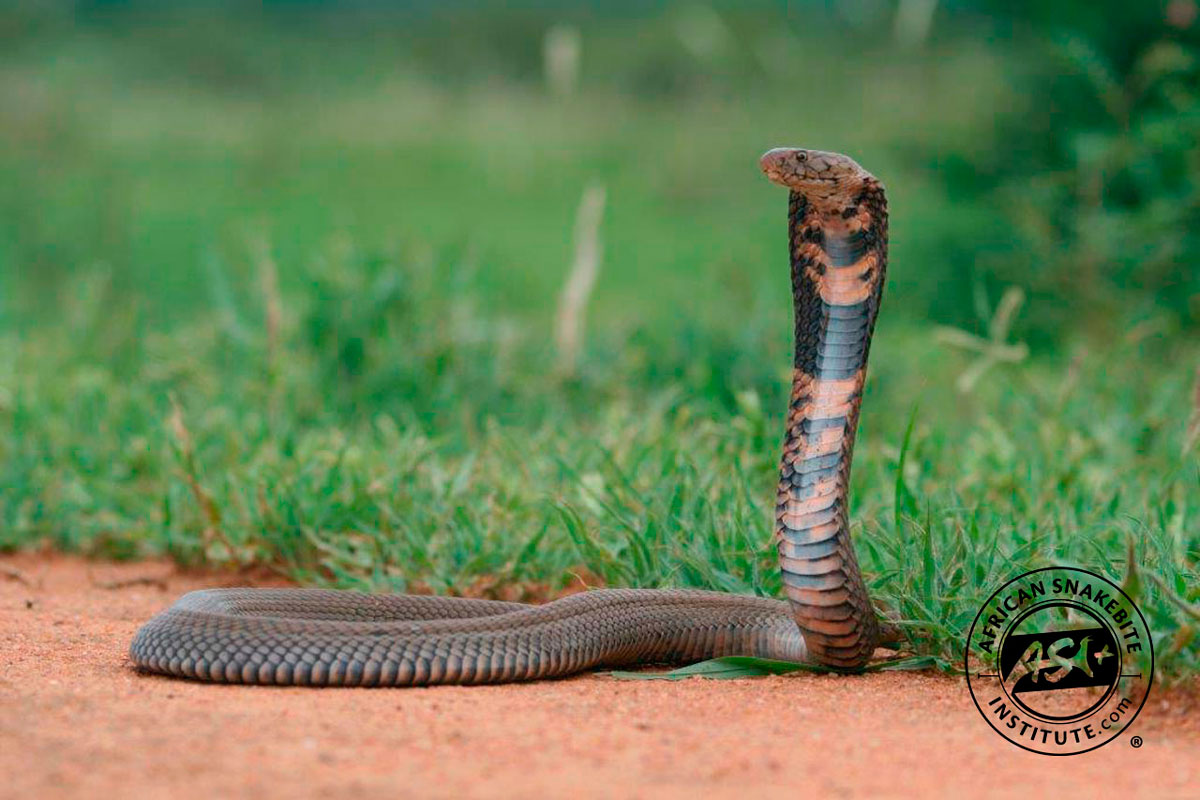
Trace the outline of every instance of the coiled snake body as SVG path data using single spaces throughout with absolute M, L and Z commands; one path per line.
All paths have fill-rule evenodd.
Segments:
M 849 532 L 846 497 L 868 351 L 883 288 L 887 249 L 887 210 L 882 184 L 847 156 L 818 151 L 780 147 L 765 154 L 759 163 L 769 180 L 789 188 L 789 249 L 795 313 L 794 373 L 775 511 L 775 539 L 788 601 L 702 591 L 598 589 L 537 606 L 483 600 L 300 589 L 217 589 L 192 592 L 138 630 L 130 649 L 131 660 L 142 670 L 211 681 L 272 684 L 377 686 L 488 683 L 555 677 L 602 666 L 689 662 L 726 655 L 751 655 L 852 669 L 867 662 L 880 638 L 880 629 L 857 564 Z

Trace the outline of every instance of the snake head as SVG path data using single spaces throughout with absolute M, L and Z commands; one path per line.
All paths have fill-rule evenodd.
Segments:
M 867 182 L 875 180 L 873 176 L 852 159 L 839 153 L 799 148 L 776 148 L 768 151 L 760 159 L 760 167 L 769 180 L 774 183 L 810 196 L 829 197 L 846 193 L 853 194 Z

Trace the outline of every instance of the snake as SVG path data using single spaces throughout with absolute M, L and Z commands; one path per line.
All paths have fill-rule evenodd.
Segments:
M 792 147 L 770 149 L 759 161 L 768 180 L 789 190 L 788 240 L 795 329 L 792 380 L 774 510 L 774 539 L 786 599 L 687 589 L 593 589 L 536 605 L 482 599 L 303 588 L 217 588 L 189 592 L 136 631 L 129 658 L 139 671 L 214 682 L 324 686 L 409 686 L 498 683 L 561 677 L 589 670 L 647 664 L 682 664 L 735 655 L 809 663 L 845 672 L 863 668 L 889 628 L 875 611 L 856 558 L 849 525 L 848 490 L 868 355 L 884 285 L 888 237 L 887 203 L 882 183 L 849 157 L 838 153 Z

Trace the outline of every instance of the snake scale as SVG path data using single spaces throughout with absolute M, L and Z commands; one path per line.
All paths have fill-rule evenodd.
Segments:
M 787 601 L 694 590 L 594 590 L 537 606 L 472 599 L 301 589 L 213 589 L 190 592 L 138 630 L 130 648 L 131 661 L 141 670 L 203 680 L 238 683 L 359 686 L 495 683 L 562 676 L 588 669 L 646 663 L 683 663 L 728 655 L 750 655 L 852 669 L 867 663 L 882 633 L 856 561 L 848 524 L 847 491 L 868 353 L 883 288 L 887 254 L 887 213 L 884 189 L 877 179 L 844 154 L 780 147 L 764 154 L 759 165 L 770 180 L 789 189 L 789 251 L 795 313 L 795 360 L 776 502 L 774 533 Z

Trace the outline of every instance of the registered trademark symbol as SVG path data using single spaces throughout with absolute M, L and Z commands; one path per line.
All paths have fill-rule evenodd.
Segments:
M 1087 752 L 1116 739 L 1119 731 L 1127 731 L 1146 702 L 1150 681 L 1131 682 L 1145 674 L 1144 660 L 1153 672 L 1153 642 L 1145 619 L 1131 598 L 1119 586 L 1097 574 L 1071 567 L 1046 567 L 1021 574 L 993 592 L 976 616 L 967 636 L 966 661 L 979 666 L 966 674 L 973 703 L 990 726 L 1014 745 L 1035 753 L 1063 756 Z M 1140 735 L 1120 736 L 1138 750 L 1145 742 Z

